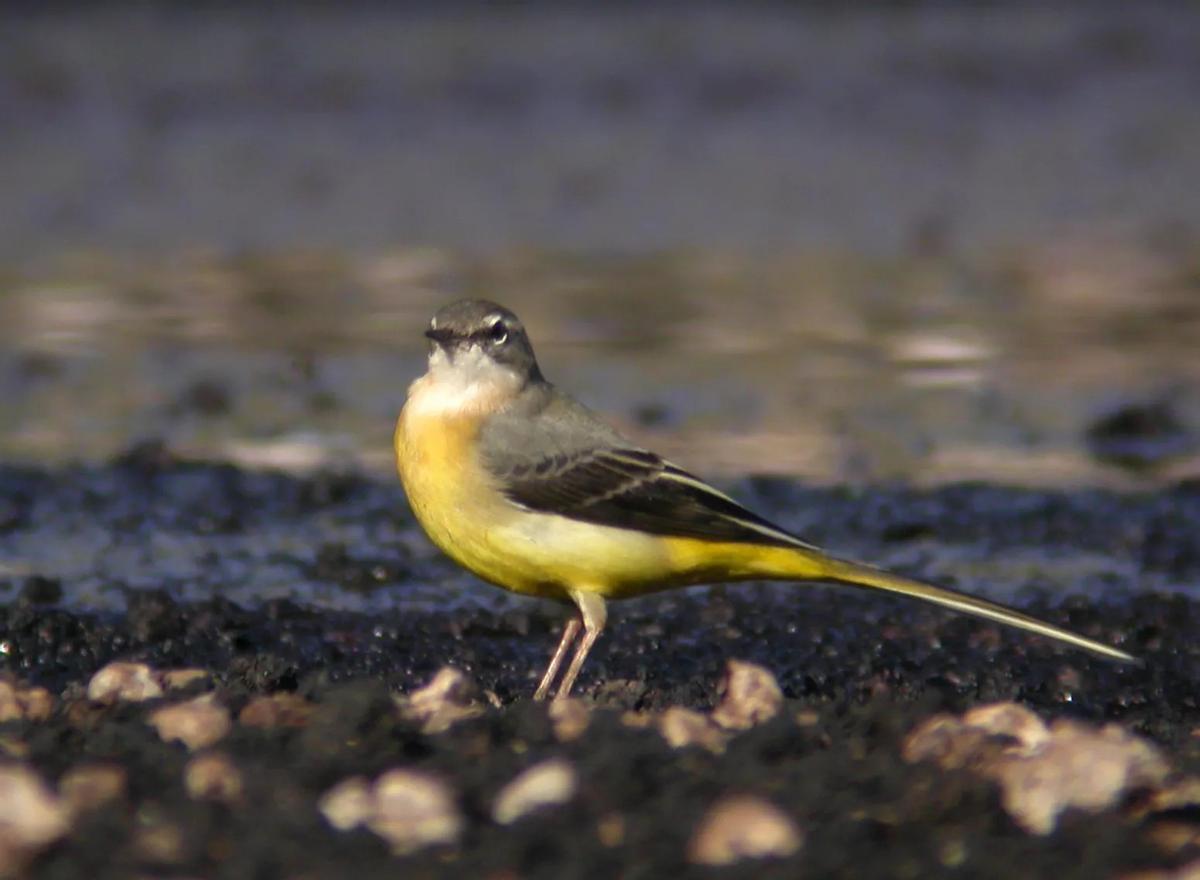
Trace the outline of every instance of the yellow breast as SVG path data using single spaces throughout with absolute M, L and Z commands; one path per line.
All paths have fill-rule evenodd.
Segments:
M 394 440 L 399 474 L 412 510 L 431 541 L 456 562 L 487 581 L 516 592 L 557 597 L 565 595 L 561 583 L 510 536 L 514 523 L 528 514 L 507 502 L 481 464 L 476 446 L 484 412 L 489 411 L 495 402 L 481 398 L 451 398 L 441 393 L 427 376 L 414 383 L 398 421 Z

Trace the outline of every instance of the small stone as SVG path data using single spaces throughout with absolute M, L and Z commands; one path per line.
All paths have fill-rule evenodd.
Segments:
M 114 662 L 107 665 L 98 671 L 89 682 L 87 696 L 92 701 L 109 704 L 121 701 L 139 702 L 161 697 L 163 693 L 161 685 L 153 671 L 148 665 L 141 663 Z
M 433 776 L 406 770 L 393 770 L 383 774 L 373 786 L 364 777 L 350 777 L 324 794 L 317 805 L 326 819 L 338 831 L 348 831 L 360 826 L 365 826 L 388 841 L 396 854 L 406 854 L 430 845 L 455 843 L 461 834 L 463 821 L 449 789 Z
M 563 759 L 552 759 L 533 766 L 521 773 L 502 789 L 497 796 L 493 809 L 493 817 L 499 824 L 511 824 L 534 811 L 544 807 L 560 805 L 569 801 L 575 794 L 577 787 L 576 775 L 571 765 Z
M 325 793 L 318 802 L 318 808 L 330 824 L 339 831 L 347 831 L 364 824 L 374 815 L 375 806 L 373 789 L 365 778 L 356 776 L 344 780 Z
M 982 730 L 989 734 L 1007 736 L 1015 740 L 1023 749 L 1030 750 L 1039 747 L 1050 739 L 1050 731 L 1046 724 L 1033 712 L 1027 708 L 1016 703 L 1002 702 L 975 707 L 964 714 L 962 720 L 968 726 Z
M 720 801 L 711 808 L 701 821 L 688 845 L 688 858 L 692 863 L 713 866 L 730 865 L 745 859 L 791 856 L 799 850 L 803 841 L 801 832 L 789 816 L 769 802 L 751 796 L 733 796 Z
M 782 692 L 774 676 L 763 667 L 742 661 L 732 660 L 728 663 L 726 676 L 722 684 L 723 696 L 722 701 L 712 713 L 712 720 L 720 726 L 728 729 L 739 730 L 747 729 L 771 719 L 779 712 L 783 701 Z
M 12 720 L 22 720 L 24 716 L 24 710 L 19 701 L 17 687 L 12 681 L 5 679 L 0 679 L 0 723 Z
M 35 721 L 46 721 L 51 715 L 55 705 L 55 699 L 45 688 L 40 687 L 25 688 L 18 691 L 18 700 L 24 712 L 26 720 Z
M 72 815 L 99 809 L 123 796 L 127 783 L 127 772 L 117 764 L 93 763 L 80 765 L 67 771 L 59 780 L 59 791 L 63 804 Z
M 988 751 L 999 751 L 1004 746 L 982 729 L 968 726 L 958 718 L 940 713 L 928 719 L 907 736 L 902 746 L 902 756 L 907 762 L 933 761 L 944 769 L 959 769 L 974 763 Z
M 967 767 L 1000 785 L 1003 807 L 1021 827 L 1034 834 L 1052 833 L 1062 812 L 1073 808 L 1095 813 L 1118 805 L 1130 792 L 1152 790 L 1162 785 L 1170 770 L 1157 747 L 1113 724 L 1098 729 L 1077 722 L 1061 721 L 1048 727 L 1026 708 L 1005 703 L 974 708 L 960 719 L 946 715 L 935 716 L 917 727 L 906 739 L 902 751 L 906 761 L 931 760 L 948 769 Z
M 456 806 L 454 798 L 447 786 L 436 778 L 420 773 L 404 770 L 393 770 L 381 775 L 374 787 L 374 813 L 366 822 L 371 830 L 388 841 L 396 854 L 405 854 L 431 845 L 455 843 L 461 833 L 463 820 Z
M 185 787 L 190 797 L 197 800 L 210 800 L 228 803 L 236 803 L 243 793 L 243 783 L 241 773 L 227 755 L 217 752 L 212 752 L 193 757 L 185 767 L 184 776 Z
M 0 677 L 0 723 L 11 720 L 20 720 L 43 721 L 50 717 L 54 706 L 54 699 L 46 689 L 41 687 L 24 687 L 7 677 Z
M 185 668 L 168 670 L 161 675 L 162 682 L 167 690 L 182 690 L 197 682 L 210 679 L 210 674 L 207 670 L 196 668 Z
M 1155 746 L 1114 725 L 1109 725 L 1097 730 L 1075 722 L 1062 721 L 1052 725 L 1049 743 L 1030 756 L 1015 756 L 999 760 L 988 773 L 1001 784 L 1003 805 L 1017 823 L 1032 833 L 1048 834 L 1054 830 L 1059 815 L 1069 807 L 1095 813 L 1117 805 L 1128 792 L 1150 788 L 1164 781 L 1170 769 Z
M 207 694 L 194 699 L 164 707 L 152 713 L 148 719 L 164 741 L 181 740 L 189 750 L 197 750 L 212 745 L 224 737 L 232 727 L 229 711 L 217 702 L 213 694 Z
M 670 707 L 658 717 L 658 730 L 672 749 L 695 745 L 716 753 L 723 752 L 729 735 L 705 715 L 695 711 L 680 707 Z
M 0 871 L 9 876 L 20 874 L 27 863 L 36 853 L 66 834 L 69 823 L 68 811 L 62 802 L 30 767 L 20 764 L 0 766 Z
M 456 723 L 482 714 L 484 710 L 479 703 L 476 685 L 459 670 L 447 666 L 439 670 L 428 684 L 405 697 L 397 697 L 397 705 L 403 718 L 419 723 L 423 733 L 432 734 L 443 732 Z
M 313 704 L 292 693 L 278 693 L 270 695 L 255 697 L 246 704 L 238 715 L 238 722 L 246 726 L 264 728 L 287 727 L 302 727 L 306 725 L 314 710 Z
M 556 738 L 561 742 L 573 741 L 583 735 L 590 723 L 590 711 L 583 701 L 573 698 L 565 698 L 550 702 L 548 713 L 551 720 Z

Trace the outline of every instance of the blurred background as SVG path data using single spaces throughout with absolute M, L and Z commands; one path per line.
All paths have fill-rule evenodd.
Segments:
M 432 311 L 454 297 L 488 296 L 514 308 L 529 326 L 547 374 L 652 446 L 709 477 L 778 472 L 820 482 L 993 480 L 1011 484 L 1149 486 L 1200 475 L 1200 8 L 1195 4 L 1078 4 L 525 5 L 423 4 L 8 4 L 0 14 L 0 460 L 51 463 L 101 460 L 150 439 L 184 455 L 298 470 L 334 465 L 388 472 L 392 423 L 425 356 L 421 332 Z

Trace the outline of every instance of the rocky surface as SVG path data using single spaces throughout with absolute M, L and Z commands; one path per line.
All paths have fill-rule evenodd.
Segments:
M 619 605 L 580 680 L 577 699 L 547 706 L 529 700 L 562 616 L 541 602 L 489 605 L 450 568 L 425 551 L 395 489 L 355 477 L 256 474 L 138 453 L 108 467 L 0 472 L 0 507 L 13 511 L 0 537 L 9 571 L 58 511 L 122 544 L 188 543 L 190 558 L 208 557 L 212 596 L 197 599 L 170 573 L 171 553 L 144 552 L 143 589 L 118 584 L 123 610 L 89 606 L 79 584 L 32 566 L 6 578 L 11 601 L 0 609 L 0 788 L 0 866 L 10 874 L 95 880 L 135 875 L 361 877 L 599 877 L 640 871 L 650 875 L 829 876 L 1182 877 L 1200 854 L 1200 642 L 1195 638 L 1198 607 L 1188 590 L 1200 569 L 1200 490 L 1187 483 L 1155 493 L 1033 492 L 977 486 L 853 493 L 818 491 L 781 481 L 750 481 L 735 488 L 771 516 L 810 518 L 821 541 L 981 592 L 1007 568 L 985 564 L 1019 552 L 1026 576 L 1009 598 L 1036 612 L 1144 657 L 1144 667 L 1116 665 L 977 621 L 851 591 L 758 585 L 669 593 Z M 219 595 L 219 582 L 248 565 L 222 552 L 238 540 L 275 566 L 296 566 L 313 548 L 271 539 L 286 521 L 303 538 L 331 519 L 360 533 L 329 589 L 359 589 L 371 560 L 396 551 L 374 543 L 371 520 L 384 515 L 414 561 L 376 584 L 373 612 L 321 604 L 301 588 L 296 598 L 234 603 Z

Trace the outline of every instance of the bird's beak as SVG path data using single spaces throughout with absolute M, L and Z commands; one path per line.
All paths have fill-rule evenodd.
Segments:
M 425 331 L 425 336 L 441 345 L 443 345 L 453 338 L 453 334 L 449 330 L 442 328 L 430 328 Z

